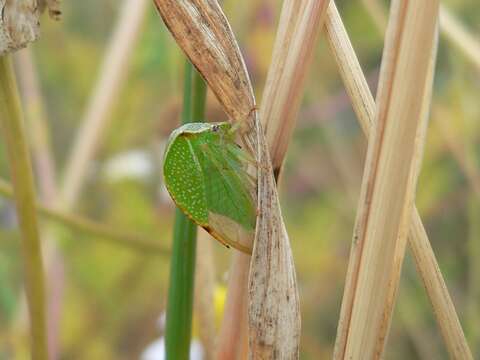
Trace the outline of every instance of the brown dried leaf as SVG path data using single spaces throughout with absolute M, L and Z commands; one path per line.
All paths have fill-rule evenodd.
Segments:
M 294 264 L 288 237 L 282 217 L 272 168 L 266 143 L 259 122 L 257 121 L 257 130 L 259 145 L 258 159 L 260 166 L 258 178 L 258 206 L 260 210 L 257 220 L 256 235 L 250 268 L 249 287 L 250 300 L 249 305 L 250 357 L 262 359 L 297 359 L 299 353 L 300 331 L 301 323 L 299 301 Z
M 202 75 L 230 117 L 236 121 L 246 119 L 255 106 L 255 102 L 251 85 L 243 59 L 231 29 L 217 1 L 213 0 L 154 0 L 157 8 L 165 23 L 181 48 L 186 54 L 192 63 Z

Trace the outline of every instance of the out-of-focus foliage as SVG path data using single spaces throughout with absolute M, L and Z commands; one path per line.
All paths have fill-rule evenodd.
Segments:
M 280 188 L 282 204 L 296 260 L 303 312 L 302 359 L 328 359 L 332 353 L 366 148 L 366 143 L 357 123 L 324 37 L 320 35 L 308 81 L 297 129 L 290 148 Z M 160 166 L 161 146 L 169 132 L 179 124 L 183 58 L 151 4 L 138 44 L 134 47 L 126 85 L 122 90 L 110 115 L 112 123 L 91 167 L 88 180 L 75 211 L 108 224 L 146 234 L 166 246 L 170 246 L 173 206 L 161 186 Z M 474 353 L 480 352 L 480 254 L 479 235 L 480 193 L 474 191 L 473 182 L 480 182 L 480 102 L 480 73 L 452 46 L 441 37 L 428 139 L 417 194 L 417 204 Z M 63 359 L 136 359 L 146 346 L 160 336 L 157 319 L 164 310 L 167 285 L 168 258 L 135 252 L 63 229 L 55 229 L 63 259 L 63 270 L 55 273 L 64 295 L 58 299 L 61 307 L 60 352 Z M 44 18 L 42 38 L 33 48 L 48 116 L 48 123 L 60 179 L 83 115 L 118 13 L 119 0 L 63 2 L 63 20 L 58 24 Z M 411 257 L 408 253 L 387 350 L 387 359 L 447 359 L 431 309 Z M 281 2 L 251 0 L 242 2 L 225 0 L 224 9 L 238 38 L 260 101 L 270 59 Z M 16 332 L 22 275 L 12 203 L 1 200 L 0 205 L 0 360 L 15 350 L 18 358 L 27 341 Z M 381 58 L 383 39 L 360 1 L 338 1 L 339 8 L 371 87 L 375 90 Z M 105 174 L 112 157 L 131 152 L 143 153 L 149 165 L 145 171 L 118 178 Z M 480 12 L 477 0 L 451 0 L 444 2 L 480 40 Z M 218 285 L 224 285 L 230 251 L 214 242 Z M 215 100 L 208 98 L 208 120 L 225 120 Z M 0 150 L 0 175 L 9 177 L 3 146 Z

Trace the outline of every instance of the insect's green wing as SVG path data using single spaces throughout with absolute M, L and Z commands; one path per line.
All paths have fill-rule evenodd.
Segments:
M 199 225 L 205 228 L 218 240 L 223 243 L 234 247 L 245 252 L 250 252 L 254 235 L 256 216 L 255 206 L 252 194 L 254 185 L 249 181 L 238 152 L 235 143 L 228 123 L 209 124 L 205 123 L 195 123 L 182 126 L 173 132 L 168 145 L 164 162 L 164 174 L 166 186 L 177 205 Z
M 178 207 L 200 226 L 208 226 L 208 213 L 203 173 L 193 148 L 188 137 L 185 137 L 182 128 L 178 128 L 170 137 L 164 159 L 164 178 L 167 189 Z
M 203 148 L 203 152 L 199 157 L 203 159 L 200 163 L 204 171 L 205 182 L 206 186 L 206 193 L 208 208 L 210 212 L 228 217 L 242 226 L 247 230 L 252 230 L 255 228 L 256 216 L 255 206 L 253 201 L 251 184 L 248 180 L 244 165 L 236 155 L 228 150 L 229 147 L 236 146 L 236 144 L 223 141 L 225 139 L 218 139 L 214 138 L 207 142 L 207 146 Z

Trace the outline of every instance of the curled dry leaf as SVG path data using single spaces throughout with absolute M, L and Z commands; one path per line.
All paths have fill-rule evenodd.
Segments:
M 281 213 L 267 145 L 258 117 L 252 88 L 243 59 L 231 29 L 218 3 L 213 0 L 155 0 L 155 4 L 167 26 L 179 45 L 202 75 L 232 121 L 241 124 L 241 139 L 245 147 L 257 161 L 258 213 L 249 280 L 249 298 L 250 356 L 254 358 L 298 358 L 300 325 L 299 303 L 294 265 L 288 237 Z
M 249 299 L 250 353 L 254 358 L 267 359 L 298 359 L 300 335 L 300 311 L 295 269 L 287 232 L 282 217 L 273 172 L 265 139 L 259 121 L 256 122 L 259 148 L 258 159 L 260 166 L 258 174 L 258 206 L 260 210 L 257 219 L 256 235 L 250 268 L 249 287 Z
M 39 13 L 36 0 L 9 1 L 5 0 L 0 0 L 0 56 L 20 49 L 26 47 L 28 43 L 35 41 L 39 35 Z
M 41 13 L 47 8 L 51 17 L 58 20 L 61 14 L 59 7 L 61 2 L 58 0 L 0 0 L 0 56 L 4 54 L 18 50 L 23 48 L 38 38 L 40 33 L 39 24 L 39 18 Z

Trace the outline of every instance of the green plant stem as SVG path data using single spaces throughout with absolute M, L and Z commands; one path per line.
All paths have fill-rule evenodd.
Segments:
M 43 360 L 48 358 L 45 304 L 44 274 L 39 233 L 35 205 L 35 194 L 32 170 L 26 140 L 19 96 L 10 55 L 0 56 L 0 120 L 7 149 L 20 228 L 22 235 L 22 253 L 24 265 L 25 283 L 30 319 L 30 324 L 32 343 L 31 353 L 33 359 Z
M 175 215 L 174 235 L 172 249 L 170 272 L 170 280 L 166 316 L 166 359 L 185 360 L 189 359 L 189 354 L 192 326 L 192 320 L 196 250 L 196 241 L 197 227 L 177 208 Z M 203 80 L 187 60 L 185 68 L 184 93 L 182 119 L 183 123 L 203 121 L 204 119 L 206 92 L 206 86 Z
M 122 230 L 114 229 L 109 226 L 75 215 L 38 203 L 36 203 L 36 208 L 38 213 L 51 221 L 61 224 L 71 229 L 94 237 L 103 240 L 108 241 L 114 244 L 125 246 L 137 251 L 160 254 L 163 255 L 169 255 L 170 251 L 157 243 L 140 234 L 126 232 Z M 0 194 L 9 198 L 14 198 L 13 190 L 10 184 L 0 178 Z

